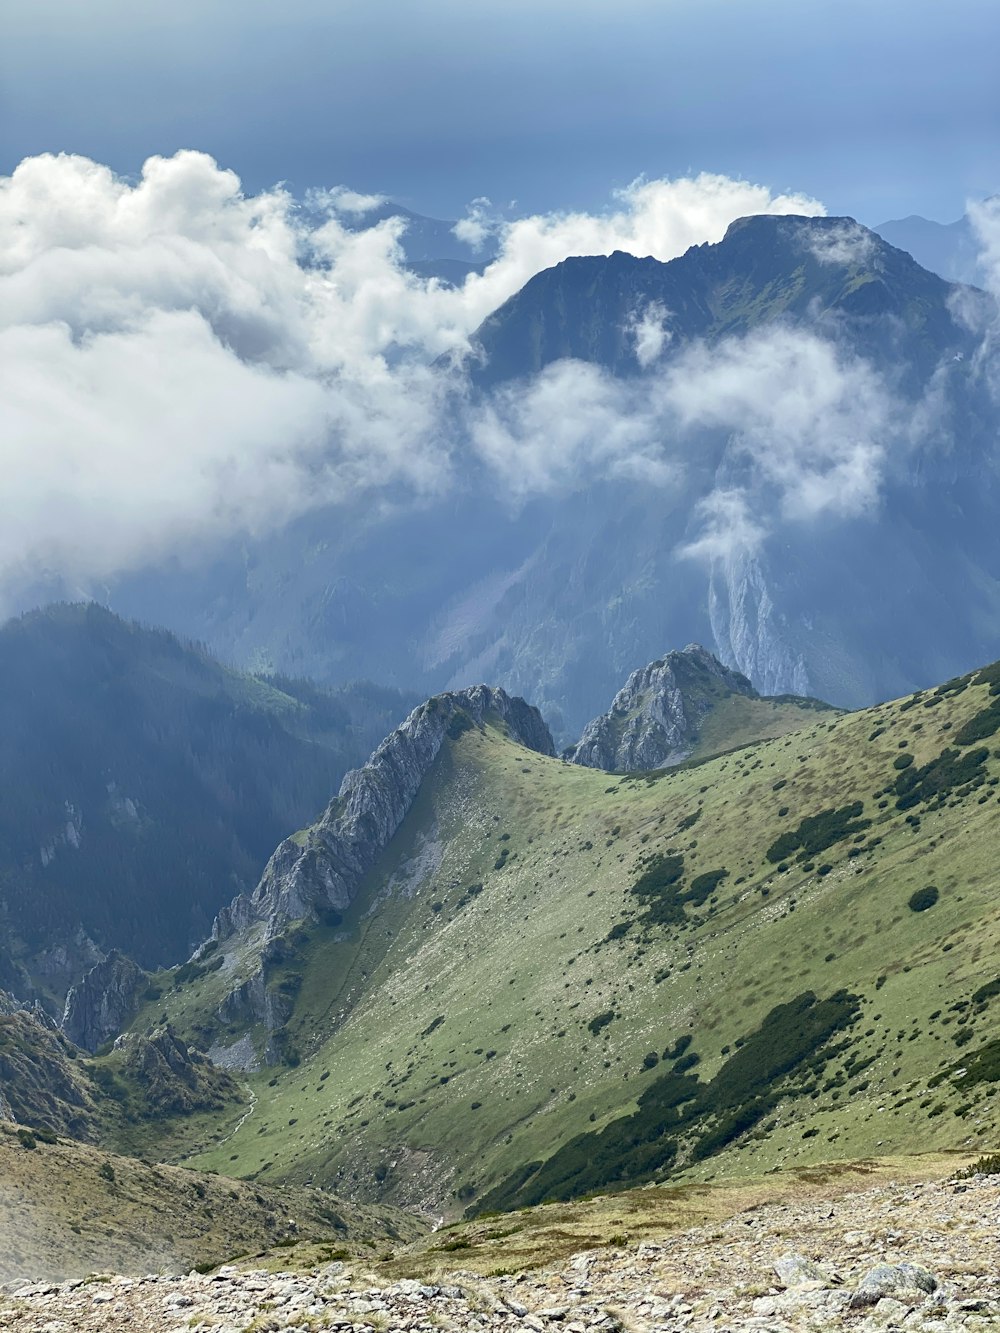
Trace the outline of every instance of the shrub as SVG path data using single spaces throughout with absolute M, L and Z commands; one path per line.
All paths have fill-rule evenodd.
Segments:
M 939 899 L 939 889 L 934 886 L 929 886 L 915 892 L 908 899 L 908 906 L 912 912 L 923 912 L 934 906 Z
M 766 851 L 767 860 L 775 864 L 784 861 L 798 849 L 800 860 L 806 860 L 845 838 L 870 827 L 870 820 L 860 818 L 863 810 L 863 802 L 859 800 L 839 808 L 829 808 L 814 815 L 803 818 L 797 828 L 781 834 Z
M 615 1014 L 613 1010 L 608 1010 L 597 1015 L 588 1022 L 587 1026 L 591 1033 L 595 1036 L 599 1034 L 601 1030 L 612 1022 L 615 1018 Z

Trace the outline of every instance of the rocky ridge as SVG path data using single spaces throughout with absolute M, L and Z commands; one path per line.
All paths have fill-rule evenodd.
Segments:
M 499 688 L 478 685 L 465 690 L 435 696 L 417 708 L 378 747 L 365 765 L 346 774 L 339 792 L 319 821 L 304 833 L 284 840 L 274 853 L 252 895 L 240 895 L 216 917 L 211 939 L 223 942 L 256 922 L 265 922 L 268 937 L 278 934 L 288 923 L 326 910 L 341 911 L 350 905 L 363 878 L 405 818 L 450 729 L 484 725 L 489 718 L 501 722 L 511 737 L 530 749 L 549 756 L 555 754 L 551 736 L 538 710 Z
M 0 1008 L 0 1119 L 16 1120 L 22 1124 L 86 1141 L 96 1138 L 97 1116 L 93 1085 L 76 1058 L 77 1052 L 55 1027 L 48 1015 L 37 1015 L 23 1007 Z M 11 997 L 2 996 L 4 1004 Z
M 134 961 L 115 950 L 97 964 L 68 992 L 61 1027 L 70 1040 L 83 1049 L 93 1052 L 124 1029 L 138 1011 L 149 981 L 148 977 Z
M 687 759 L 697 742 L 700 723 L 721 696 L 736 694 L 755 699 L 760 696 L 746 676 L 727 667 L 700 645 L 690 644 L 679 652 L 673 652 L 632 673 L 613 701 L 608 711 L 588 724 L 579 741 L 566 755 L 575 763 L 608 771 L 642 771 L 669 766 Z
M 8 1282 L 0 1292 L 0 1322 L 13 1333 L 87 1332 L 126 1326 L 138 1333 L 241 1333 L 249 1327 L 267 1333 L 328 1329 L 367 1333 L 388 1329 L 424 1333 L 443 1328 L 519 1333 L 705 1333 L 793 1333 L 846 1328 L 862 1333 L 895 1328 L 942 1333 L 991 1328 L 1000 1316 L 1000 1283 L 995 1264 L 995 1236 L 1000 1217 L 1000 1181 L 994 1175 L 977 1175 L 967 1180 L 890 1184 L 830 1197 L 752 1206 L 714 1227 L 700 1226 L 631 1245 L 621 1237 L 543 1269 L 484 1278 L 440 1266 L 424 1278 L 380 1280 L 355 1262 L 335 1262 L 302 1272 L 225 1266 L 210 1275 L 102 1276 L 72 1283 Z

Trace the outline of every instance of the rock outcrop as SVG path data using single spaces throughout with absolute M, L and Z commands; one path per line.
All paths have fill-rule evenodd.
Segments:
M 77 1053 L 64 1037 L 23 1008 L 0 1016 L 0 1118 L 10 1119 L 35 1128 L 84 1140 L 95 1137 L 96 1113 L 93 1087 L 76 1057 Z
M 256 922 L 265 922 L 269 937 L 278 933 L 291 921 L 349 907 L 363 879 L 403 821 L 447 737 L 490 720 L 502 725 L 512 739 L 541 754 L 554 755 L 553 740 L 538 710 L 498 688 L 482 685 L 434 697 L 413 711 L 403 724 L 383 741 L 363 768 L 347 773 L 337 796 L 317 823 L 304 833 L 283 841 L 272 856 L 253 895 L 240 895 L 216 917 L 211 938 L 223 942 Z
M 608 712 L 592 721 L 585 729 L 578 744 L 566 753 L 573 763 L 611 771 L 642 771 L 670 766 L 687 758 L 695 747 L 703 718 L 723 698 L 736 693 L 755 700 L 759 696 L 747 677 L 728 668 L 704 648 L 693 643 L 680 652 L 673 652 L 633 673 L 616 696 Z
M 123 1072 L 140 1086 L 147 1117 L 152 1118 L 191 1114 L 196 1111 L 218 1110 L 237 1095 L 237 1088 L 229 1075 L 213 1066 L 201 1053 L 187 1045 L 168 1024 L 145 1036 L 132 1033 L 124 1034 L 115 1042 L 115 1050 L 123 1054 Z
M 89 971 L 68 993 L 61 1026 L 66 1035 L 78 1046 L 93 1052 L 106 1042 L 121 1033 L 138 1011 L 148 984 L 148 976 L 130 959 L 115 951 Z

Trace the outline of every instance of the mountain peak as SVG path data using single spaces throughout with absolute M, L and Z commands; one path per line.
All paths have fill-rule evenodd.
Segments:
M 638 314 L 650 310 L 668 313 L 671 336 L 663 353 L 668 359 L 696 339 L 712 343 L 727 335 L 743 335 L 781 320 L 813 327 L 829 312 L 835 313 L 841 337 L 850 338 L 859 352 L 877 361 L 903 339 L 908 363 L 924 377 L 940 362 L 971 351 L 970 334 L 951 315 L 949 284 L 852 218 L 787 215 L 752 215 L 732 221 L 721 242 L 700 244 L 668 262 L 622 253 L 569 259 L 536 275 L 481 325 L 476 335 L 483 362 L 473 375 L 483 387 L 535 373 L 554 361 L 570 358 L 599 364 L 621 375 L 636 375 L 643 369 L 636 354 L 635 327 Z
M 500 688 L 482 684 L 429 698 L 380 744 L 363 767 L 347 773 L 338 793 L 316 825 L 278 845 L 253 895 L 240 895 L 216 918 L 212 938 L 223 941 L 255 921 L 264 921 L 271 937 L 291 921 L 326 911 L 341 912 L 350 905 L 365 875 L 403 821 L 447 738 L 455 739 L 471 726 L 500 725 L 511 739 L 538 753 L 554 756 L 553 740 L 538 710 Z
M 787 695 L 763 700 L 746 676 L 726 666 L 701 645 L 692 642 L 681 651 L 673 651 L 631 674 L 608 711 L 588 724 L 579 742 L 565 756 L 578 765 L 619 772 L 647 771 L 673 766 L 693 756 L 701 757 L 809 724 L 811 711 L 828 705 Z

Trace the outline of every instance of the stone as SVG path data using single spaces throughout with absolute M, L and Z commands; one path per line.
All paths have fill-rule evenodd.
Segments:
M 782 1283 L 787 1287 L 796 1287 L 814 1283 L 823 1286 L 831 1286 L 832 1279 L 819 1265 L 800 1254 L 790 1253 L 778 1259 L 773 1266 L 775 1272 Z
M 878 1264 L 866 1273 L 851 1297 L 850 1306 L 855 1309 L 876 1305 L 882 1297 L 904 1298 L 921 1299 L 935 1290 L 938 1280 L 923 1266 L 911 1263 L 903 1263 L 898 1265 Z

